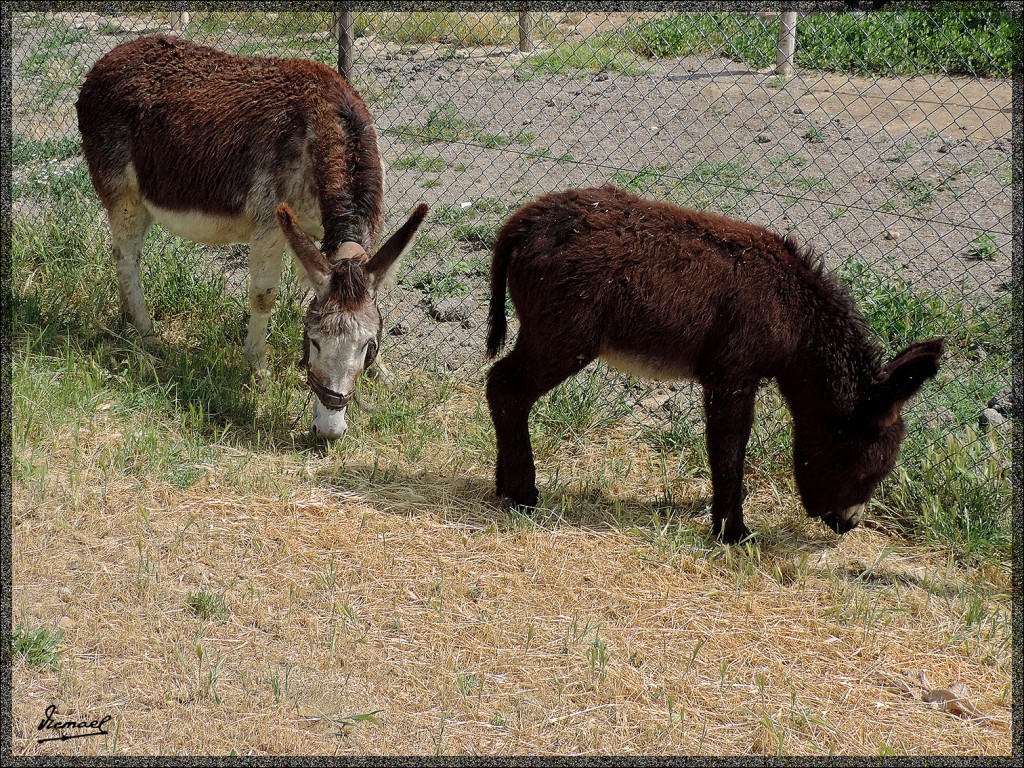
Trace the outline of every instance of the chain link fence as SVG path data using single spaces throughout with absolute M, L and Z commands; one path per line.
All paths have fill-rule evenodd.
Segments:
M 990 460 L 1009 466 L 1012 212 L 1011 76 L 1021 53 L 1011 40 L 1021 16 L 1004 5 L 962 3 L 809 13 L 560 12 L 539 4 L 530 13 L 375 10 L 300 12 L 276 3 L 259 10 L 215 10 L 180 2 L 175 13 L 136 12 L 133 6 L 107 2 L 102 12 L 58 12 L 22 4 L 12 13 L 13 215 L 30 216 L 61 205 L 69 188 L 92 194 L 81 153 L 73 103 L 85 74 L 97 58 L 120 43 L 145 33 L 167 32 L 236 53 L 313 58 L 338 67 L 339 57 L 375 118 L 386 168 L 386 229 L 391 232 L 421 199 L 433 210 L 384 305 L 391 319 L 386 351 L 392 369 L 437 367 L 482 382 L 490 242 L 499 225 L 513 209 L 543 192 L 611 182 L 644 195 L 760 223 L 780 233 L 794 231 L 844 277 L 890 354 L 918 337 L 946 335 L 950 350 L 939 386 L 930 386 L 910 412 L 911 433 L 942 461 L 960 461 L 984 483 Z M 693 385 L 635 381 L 598 365 L 575 382 L 644 422 L 665 427 L 700 410 Z M 778 409 L 782 403 L 770 388 L 762 405 Z M 245 247 L 219 251 L 240 258 Z M 951 440 L 968 458 L 947 450 Z

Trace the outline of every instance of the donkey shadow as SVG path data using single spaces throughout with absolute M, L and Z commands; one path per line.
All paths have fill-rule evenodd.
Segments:
M 343 462 L 341 466 L 323 469 L 315 474 L 315 481 L 320 487 L 357 494 L 365 502 L 380 509 L 410 509 L 435 516 L 443 523 L 508 534 L 528 529 L 548 531 L 570 528 L 597 533 L 612 530 L 635 533 L 647 541 L 656 541 L 668 528 L 675 532 L 682 543 L 696 557 L 715 558 L 726 548 L 717 539 L 711 528 L 711 499 L 701 496 L 686 499 L 642 498 L 634 496 L 613 496 L 598 488 L 585 488 L 579 491 L 557 490 L 542 498 L 542 506 L 529 510 L 519 510 L 496 496 L 493 479 L 489 476 L 445 475 L 430 471 L 411 472 L 357 462 Z M 744 551 L 748 543 L 763 556 L 789 558 L 795 553 L 812 555 L 833 549 L 839 545 L 841 537 L 826 531 L 825 538 L 807 535 L 790 527 L 773 529 L 756 529 L 751 538 L 732 548 Z

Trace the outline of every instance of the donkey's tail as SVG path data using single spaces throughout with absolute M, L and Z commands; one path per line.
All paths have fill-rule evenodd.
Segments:
M 519 233 L 506 225 L 498 232 L 494 242 L 491 269 L 491 292 L 488 321 L 487 344 L 487 358 L 494 358 L 505 344 L 507 329 L 507 320 L 505 314 L 505 305 L 508 265 L 513 252 L 519 244 Z

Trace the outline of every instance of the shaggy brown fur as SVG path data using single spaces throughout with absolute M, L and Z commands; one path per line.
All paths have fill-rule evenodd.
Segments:
M 76 105 L 83 138 L 83 147 L 98 194 L 108 205 L 116 194 L 126 163 L 133 165 L 142 196 L 157 205 L 172 210 L 199 210 L 231 217 L 243 213 L 255 180 L 267 185 L 265 197 L 286 200 L 311 190 L 318 199 L 325 228 L 323 252 L 331 255 L 344 240 L 361 243 L 368 252 L 378 242 L 382 223 L 382 172 L 372 118 L 355 89 L 338 73 L 321 63 L 307 60 L 236 56 L 170 36 L 154 35 L 120 45 L 98 60 L 87 76 Z M 290 182 L 308 163 L 311 174 L 300 174 L 313 190 L 290 189 Z M 258 212 L 272 225 L 274 205 Z
M 744 453 L 753 420 L 755 391 L 761 378 L 776 378 L 794 417 L 794 471 L 807 511 L 840 532 L 854 526 L 875 487 L 894 464 L 904 432 L 899 409 L 937 369 L 944 343 L 939 339 L 914 344 L 887 365 L 848 293 L 828 274 L 810 252 L 760 226 L 642 199 L 611 186 L 546 195 L 516 211 L 499 230 L 494 247 L 487 350 L 491 358 L 501 350 L 506 332 L 504 305 L 506 286 L 521 322 L 515 349 L 489 371 L 487 393 L 497 437 L 497 490 L 518 504 L 532 507 L 538 499 L 526 418 L 535 400 L 598 357 L 643 377 L 696 379 L 703 384 L 708 447 L 714 490 L 712 510 L 715 531 L 729 542 L 747 535 L 742 519 Z

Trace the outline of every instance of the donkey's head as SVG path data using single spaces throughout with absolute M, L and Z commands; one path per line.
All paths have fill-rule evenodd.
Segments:
M 290 208 L 283 202 L 276 209 L 277 218 L 292 250 L 305 272 L 314 296 L 304 318 L 303 356 L 301 364 L 306 367 L 308 383 L 315 396 L 312 427 L 315 434 L 330 439 L 340 438 L 347 431 L 346 414 L 348 402 L 354 395 L 357 380 L 364 369 L 372 363 L 379 345 L 383 322 L 376 300 L 377 289 L 392 282 L 400 258 L 410 245 L 414 234 L 425 218 L 429 208 L 424 204 L 417 206 L 405 224 L 371 257 L 357 242 L 343 242 L 334 254 L 324 255 L 305 232 L 300 229 Z
M 942 338 L 914 343 L 887 364 L 847 418 L 835 429 L 818 429 L 808 424 L 794 431 L 794 476 L 808 515 L 821 518 L 823 522 L 838 533 L 843 533 L 857 526 L 873 492 L 894 466 L 906 430 L 900 410 L 918 391 L 924 382 L 936 374 L 944 346 Z

